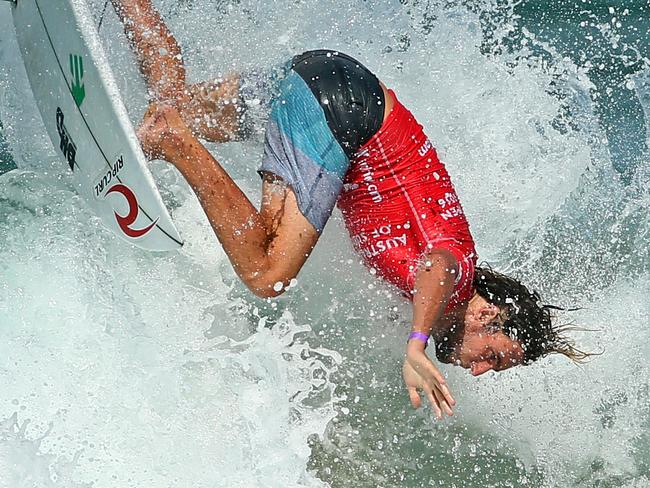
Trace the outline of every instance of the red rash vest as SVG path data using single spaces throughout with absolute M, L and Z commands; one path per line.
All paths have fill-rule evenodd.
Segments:
M 393 91 L 389 90 L 395 101 L 395 105 L 378 132 L 358 151 L 345 177 L 343 190 L 338 201 L 354 246 L 368 267 L 412 299 L 416 273 L 426 252 L 435 248 L 448 250 L 457 260 L 458 273 L 453 294 L 448 303 L 447 310 L 471 298 L 474 291 L 472 286 L 476 256 L 474 244 L 465 215 L 445 167 L 438 159 L 436 151 L 413 116 L 397 99 Z

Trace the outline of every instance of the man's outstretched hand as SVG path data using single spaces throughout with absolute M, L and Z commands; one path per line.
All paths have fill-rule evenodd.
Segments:
M 403 376 L 409 395 L 413 407 L 417 409 L 421 406 L 421 400 L 419 390 L 423 391 L 431 404 L 435 414 L 438 419 L 443 419 L 443 413 L 449 416 L 453 415 L 452 407 L 456 404 L 448 388 L 444 377 L 428 357 L 424 351 L 424 344 L 418 341 L 410 341 L 407 346 L 406 357 L 403 367 Z

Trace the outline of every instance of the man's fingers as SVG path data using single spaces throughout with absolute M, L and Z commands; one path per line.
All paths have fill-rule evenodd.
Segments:
M 445 399 L 444 395 L 438 390 L 434 390 L 434 394 L 437 400 L 439 405 L 444 412 L 447 416 L 452 416 L 453 412 L 450 406 L 446 400 Z
M 451 406 L 455 405 L 455 400 L 452 395 L 447 385 L 444 378 L 440 373 L 436 371 L 437 374 L 434 374 L 432 379 L 435 381 L 429 380 L 429 386 L 433 389 L 438 390 L 443 396 L 445 401 Z M 442 381 L 441 381 L 437 378 L 442 378 Z
M 416 388 L 412 387 L 408 387 L 408 391 L 411 403 L 414 409 L 418 409 L 421 405 L 421 399 L 418 392 L 417 392 Z
M 432 365 L 430 365 L 430 372 L 435 380 L 437 381 L 440 386 L 446 385 L 446 380 L 445 378 L 439 370 Z
M 446 402 L 447 403 L 451 406 L 455 405 L 456 404 L 455 400 L 451 394 L 451 393 L 446 385 L 440 385 L 439 391 L 443 396 Z
M 446 383 L 446 379 L 438 369 L 432 366 L 430 369 L 431 377 L 435 380 L 437 389 L 441 391 L 444 396 L 446 402 L 450 405 L 455 405 L 455 401 Z
M 426 394 L 431 404 L 434 411 L 434 413 L 437 419 L 440 420 L 443 418 L 442 413 L 442 411 L 438 403 L 438 402 L 433 393 L 432 390 L 427 389 Z

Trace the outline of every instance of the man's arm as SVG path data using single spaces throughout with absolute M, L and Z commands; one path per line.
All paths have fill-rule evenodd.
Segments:
M 417 273 L 413 301 L 413 309 L 412 332 L 418 333 L 439 338 L 444 334 L 442 319 L 447 303 L 453 292 L 454 286 L 454 280 L 457 264 L 456 259 L 448 252 L 441 250 L 434 250 L 423 257 L 425 261 Z M 417 409 L 421 403 L 418 390 L 422 389 L 431 403 L 437 417 L 441 419 L 443 412 L 449 415 L 453 414 L 451 407 L 456 403 L 448 388 L 444 377 L 435 366 L 425 353 L 426 342 L 416 339 L 412 339 L 407 343 L 406 357 L 403 370 L 404 377 L 412 404 Z

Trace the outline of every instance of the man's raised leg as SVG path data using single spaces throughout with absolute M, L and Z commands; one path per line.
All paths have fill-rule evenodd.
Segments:
M 236 139 L 238 135 L 241 108 L 238 103 L 239 97 L 239 78 L 234 74 L 214 81 L 188 85 L 180 46 L 160 15 L 149 0 L 111 0 L 114 7 L 123 24 L 126 35 L 137 59 L 148 89 L 150 101 L 170 104 L 176 107 L 185 122 L 198 137 L 213 142 L 225 142 Z
M 158 12 L 153 7 L 150 0 L 111 0 L 114 7 L 123 24 L 126 35 L 139 63 L 149 91 L 151 101 L 175 103 L 187 97 L 186 88 L 186 75 L 180 47 Z
M 239 277 L 257 296 L 266 297 L 279 295 L 298 273 L 317 242 L 320 235 L 300 211 L 294 192 L 282 182 L 266 178 L 263 187 L 262 206 L 259 212 L 220 165 L 184 124 L 175 107 L 153 105 L 140 130 L 140 136 L 143 147 L 150 157 L 164 159 L 176 166 L 197 195 L 214 231 Z

